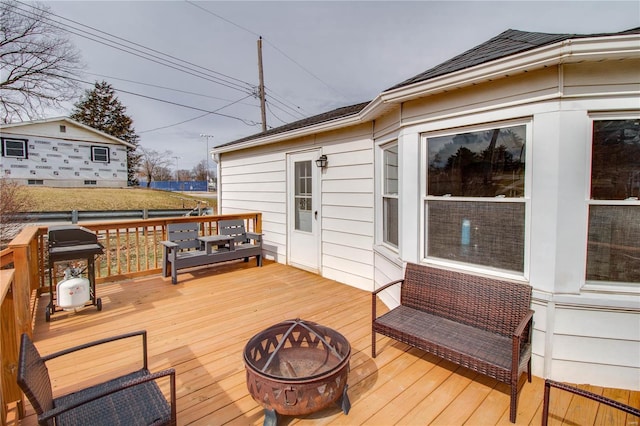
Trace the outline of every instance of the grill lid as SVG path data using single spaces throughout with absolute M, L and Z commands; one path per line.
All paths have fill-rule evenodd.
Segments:
M 49 227 L 48 242 L 49 255 L 54 260 L 66 260 L 73 259 L 77 256 L 91 256 L 103 253 L 103 245 L 97 241 L 97 235 L 88 229 L 77 225 L 61 225 Z

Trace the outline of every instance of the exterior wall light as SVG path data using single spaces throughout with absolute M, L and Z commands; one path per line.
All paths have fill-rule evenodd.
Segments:
M 326 155 L 321 155 L 315 162 L 317 167 L 322 168 L 323 168 L 327 167 L 328 161 L 328 160 Z

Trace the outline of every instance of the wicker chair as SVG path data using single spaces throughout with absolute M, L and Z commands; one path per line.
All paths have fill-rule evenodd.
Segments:
M 615 400 L 605 397 L 571 385 L 546 379 L 545 384 L 543 404 L 542 426 L 547 426 L 549 417 L 550 397 L 550 392 L 551 386 L 597 402 L 617 409 L 634 416 L 640 417 L 640 408 L 632 407 Z M 630 422 L 627 424 L 634 424 Z
M 22 335 L 18 372 L 18 383 L 32 405 L 37 414 L 40 425 L 150 425 L 176 425 L 176 411 L 175 372 L 173 368 L 151 374 L 147 369 L 147 340 L 146 331 L 139 331 L 103 339 L 60 351 L 46 356 L 41 356 L 32 341 L 26 333 Z M 46 362 L 57 357 L 113 341 L 135 337 L 142 336 L 142 359 L 143 367 L 139 370 L 75 392 L 54 398 Z M 161 378 L 167 378 L 170 383 L 170 402 L 166 399 L 156 381 Z

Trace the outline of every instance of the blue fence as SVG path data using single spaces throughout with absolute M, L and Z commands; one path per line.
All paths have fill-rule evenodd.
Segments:
M 150 187 L 150 188 L 155 189 L 169 191 L 177 191 L 186 192 L 190 191 L 205 192 L 207 191 L 207 180 L 201 181 L 152 181 Z M 139 182 L 140 187 L 146 187 L 147 182 L 141 179 Z

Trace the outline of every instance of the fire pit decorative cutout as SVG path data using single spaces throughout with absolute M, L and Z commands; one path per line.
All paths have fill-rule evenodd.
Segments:
M 244 350 L 244 356 L 248 389 L 253 398 L 265 408 L 264 426 L 277 425 L 277 414 L 297 416 L 309 414 L 324 409 L 336 401 L 347 415 L 351 405 L 347 393 L 347 380 L 351 350 L 350 345 L 346 338 L 333 329 L 312 322 L 297 319 L 285 321 L 270 327 L 257 334 L 249 340 Z

